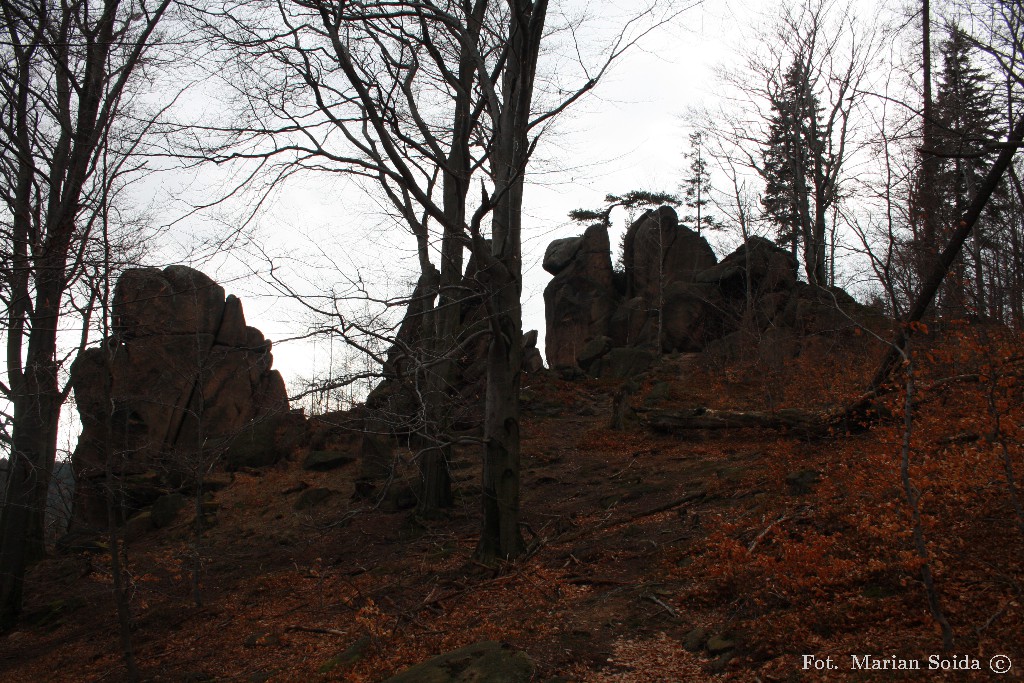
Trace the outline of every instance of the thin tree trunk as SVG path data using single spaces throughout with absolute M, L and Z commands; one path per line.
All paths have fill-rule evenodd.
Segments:
M 30 332 L 25 369 L 18 385 L 13 386 L 14 400 L 11 458 L 6 498 L 0 526 L 0 631 L 12 628 L 21 610 L 24 575 L 28 564 L 43 557 L 43 524 L 48 477 L 55 458 L 60 406 L 62 399 L 57 383 L 56 344 L 56 304 L 61 294 L 58 282 L 52 277 L 43 277 L 37 286 L 38 294 Z
M 124 580 L 124 573 L 121 562 L 121 541 L 119 533 L 119 522 L 116 506 L 117 495 L 115 478 L 113 472 L 114 465 L 110 434 L 109 418 L 105 424 L 104 443 L 106 467 L 105 472 L 109 550 L 111 562 L 112 590 L 117 611 L 121 650 L 126 669 L 126 680 L 133 682 L 139 679 L 131 635 L 131 619 L 129 599 Z
M 906 357 L 906 392 L 904 400 L 904 430 L 901 457 L 901 477 L 907 502 L 911 512 L 912 522 L 912 533 L 915 549 L 921 561 L 921 575 L 927 598 L 930 611 L 941 628 L 944 650 L 949 651 L 953 646 L 953 632 L 942 610 L 938 594 L 931 571 L 930 559 L 925 540 L 920 509 L 920 494 L 910 479 L 910 456 L 913 421 L 912 409 L 914 393 L 914 370 L 912 357 L 906 345 L 901 351 L 901 357 Z
M 1012 260 L 1009 270 L 1010 286 L 1009 297 L 1014 329 L 1021 330 L 1024 326 L 1024 274 L 1024 251 L 1021 244 L 1021 212 L 1024 212 L 1024 189 L 1015 166 L 1011 163 L 1008 170 L 1017 198 L 1017 217 L 1012 220 L 1010 228 Z
M 450 353 L 458 343 L 456 337 L 461 320 L 464 231 L 471 159 L 469 145 L 472 132 L 471 101 L 476 66 L 470 46 L 476 45 L 486 3 L 478 1 L 467 27 L 469 37 L 462 47 L 459 65 L 459 89 L 456 96 L 452 124 L 452 142 L 442 180 L 443 210 L 446 219 L 442 240 L 440 277 L 432 330 L 434 338 L 432 364 L 427 376 L 425 415 L 427 419 L 428 438 L 434 441 L 421 456 L 420 466 L 423 488 L 418 507 L 419 514 L 429 515 L 453 504 L 450 468 L 452 454 L 450 442 L 452 397 L 451 388 L 455 381 L 455 362 Z
M 926 275 L 931 272 L 938 247 L 937 220 L 938 199 L 936 191 L 936 183 L 939 159 L 935 154 L 935 127 L 933 118 L 932 79 L 930 24 L 930 0 L 922 0 L 922 163 L 919 195 L 921 231 L 917 238 L 917 256 L 918 276 L 923 281 Z

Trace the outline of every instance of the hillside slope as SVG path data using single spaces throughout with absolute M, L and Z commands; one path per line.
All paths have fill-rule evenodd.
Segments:
M 849 672 L 852 654 L 929 664 L 929 655 L 943 655 L 941 636 L 927 606 L 900 474 L 903 394 L 897 389 L 884 396 L 880 419 L 869 431 L 812 439 L 782 430 L 730 429 L 659 433 L 644 425 L 649 411 L 701 407 L 770 411 L 786 408 L 824 412 L 856 395 L 874 368 L 867 340 L 809 344 L 797 360 L 763 353 L 728 362 L 703 355 L 667 356 L 632 392 L 625 431 L 608 428 L 618 382 L 603 380 L 565 382 L 542 374 L 524 388 L 523 517 L 530 554 L 515 562 L 491 568 L 472 561 L 478 524 L 479 464 L 475 449 L 462 446 L 456 457 L 457 504 L 447 519 L 417 520 L 406 507 L 412 498 L 401 476 L 389 493 L 355 488 L 356 466 L 321 473 L 302 469 L 303 451 L 278 467 L 217 476 L 226 486 L 213 495 L 211 524 L 197 545 L 187 511 L 168 528 L 132 539 L 127 554 L 133 585 L 134 645 L 144 679 L 156 681 L 379 681 L 433 655 L 483 640 L 503 641 L 530 656 L 539 681 L 803 680 L 823 677 L 803 667 L 804 655 L 833 658 L 832 679 L 892 680 L 899 672 Z M 955 327 L 920 346 L 910 475 L 922 495 L 923 531 L 942 607 L 957 639 L 944 670 L 907 673 L 905 679 L 987 680 L 990 658 L 1006 654 L 1015 664 L 1007 680 L 1019 680 L 1024 667 L 1022 596 L 1024 527 L 1014 510 L 1006 476 L 1024 471 L 1021 455 L 1020 341 L 990 330 Z M 0 678 L 6 681 L 121 680 L 123 672 L 105 554 L 55 555 L 30 574 L 28 614 L 23 628 L 0 638 Z M 201 608 L 194 605 L 190 570 L 201 564 Z M 332 448 L 330 416 L 310 422 Z M 413 466 L 405 462 L 399 473 L 411 482 Z M 952 670 L 977 661 L 982 671 Z M 308 491 L 327 489 L 318 503 Z M 295 510 L 303 495 L 311 507 Z

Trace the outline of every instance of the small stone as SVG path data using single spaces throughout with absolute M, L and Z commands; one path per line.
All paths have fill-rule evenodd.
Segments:
M 706 647 L 709 653 L 713 655 L 718 655 L 729 651 L 735 648 L 735 643 L 720 635 L 714 635 L 707 642 Z
M 715 659 L 710 665 L 710 670 L 715 673 L 719 673 L 724 672 L 730 662 L 734 657 L 734 653 L 730 651 L 727 651 Z
M 278 646 L 281 642 L 280 636 L 274 633 L 268 632 L 262 632 L 250 635 L 244 642 L 244 646 L 251 648 L 261 646 Z
M 303 469 L 310 471 L 330 471 L 352 463 L 357 460 L 356 456 L 336 451 L 311 451 L 308 455 L 303 463 Z
M 793 495 L 806 495 L 812 492 L 813 488 L 820 480 L 820 473 L 814 470 L 806 469 L 790 473 L 786 477 L 786 483 Z
M 342 652 L 324 663 L 319 669 L 319 673 L 328 673 L 334 671 L 340 667 L 347 668 L 361 660 L 371 645 L 371 639 L 367 636 L 363 636 L 357 640 Z
M 295 511 L 300 511 L 310 509 L 320 505 L 329 498 L 338 493 L 328 488 L 310 488 L 303 492 L 295 502 L 294 507 Z
M 684 643 L 684 648 L 691 652 L 696 652 L 702 649 L 708 637 L 706 629 L 698 627 L 689 632 L 686 637 Z

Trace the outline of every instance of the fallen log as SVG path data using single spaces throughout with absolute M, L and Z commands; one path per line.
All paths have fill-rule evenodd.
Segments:
M 790 431 L 807 437 L 824 437 L 835 433 L 834 417 L 827 415 L 814 414 L 792 409 L 784 409 L 774 412 L 721 410 L 702 407 L 677 410 L 650 410 L 639 413 L 641 422 L 651 429 L 665 433 L 674 433 L 692 430 L 710 430 L 744 428 L 757 428 Z

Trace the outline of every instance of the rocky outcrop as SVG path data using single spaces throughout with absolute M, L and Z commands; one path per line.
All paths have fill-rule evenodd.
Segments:
M 594 224 L 581 237 L 555 241 L 549 246 L 544 259 L 544 268 L 555 276 L 544 291 L 546 326 L 546 356 L 550 367 L 570 367 L 576 365 L 576 360 L 593 339 L 607 335 L 611 316 L 618 299 L 614 285 L 607 226 Z
M 73 459 L 77 488 L 74 523 L 81 526 L 106 525 L 103 477 L 107 466 L 113 467 L 120 482 L 143 476 L 166 480 L 181 479 L 196 460 L 214 460 L 227 449 L 233 439 L 253 425 L 289 411 L 285 384 L 279 372 L 272 369 L 272 343 L 257 329 L 246 325 L 241 301 L 200 272 L 184 266 L 171 266 L 164 269 L 146 268 L 126 270 L 116 285 L 113 300 L 113 335 L 99 347 L 83 351 L 72 365 L 71 380 L 83 428 Z M 139 500 L 127 501 L 128 505 L 144 506 L 146 493 L 135 491 Z M 161 487 L 149 487 L 158 495 Z
M 663 206 L 645 213 L 628 228 L 624 240 L 623 258 L 626 277 L 626 298 L 640 297 L 649 302 L 657 301 L 664 287 L 676 282 L 692 282 L 701 271 L 716 265 L 717 260 L 713 251 L 705 239 L 685 226 L 679 225 L 676 212 L 670 206 Z
M 731 349 L 743 334 L 758 339 L 785 339 L 848 327 L 859 305 L 841 289 L 817 289 L 799 281 L 796 257 L 764 238 L 753 237 L 719 263 L 706 240 L 678 222 L 674 209 L 666 206 L 645 213 L 627 229 L 623 247 L 624 274 L 619 278 L 612 270 L 606 226 L 594 225 L 581 236 L 553 241 L 545 255 L 543 267 L 554 275 L 545 291 L 547 327 L 546 352 L 549 365 L 567 377 L 584 375 L 624 377 L 649 364 L 649 354 L 702 351 L 712 346 Z M 644 350 L 644 354 L 624 353 L 623 349 Z
M 439 351 L 430 348 L 434 317 L 434 295 L 437 285 L 436 273 L 419 280 L 407 308 L 394 343 L 388 352 L 383 371 L 384 379 L 368 394 L 365 404 L 368 411 L 367 420 L 375 424 L 371 431 L 390 433 L 403 439 L 422 429 L 421 418 L 422 413 L 421 398 L 427 366 Z M 459 310 L 459 322 L 454 334 L 454 343 L 444 351 L 453 362 L 446 370 L 449 374 L 447 385 L 451 401 L 448 419 L 456 429 L 471 429 L 482 423 L 482 408 L 486 377 L 487 355 L 490 337 L 484 283 L 487 274 L 481 272 L 475 258 L 470 258 L 458 290 L 461 299 L 456 304 Z M 522 334 L 521 369 L 527 373 L 540 371 L 544 368 L 543 358 L 537 346 L 538 333 L 532 330 Z

